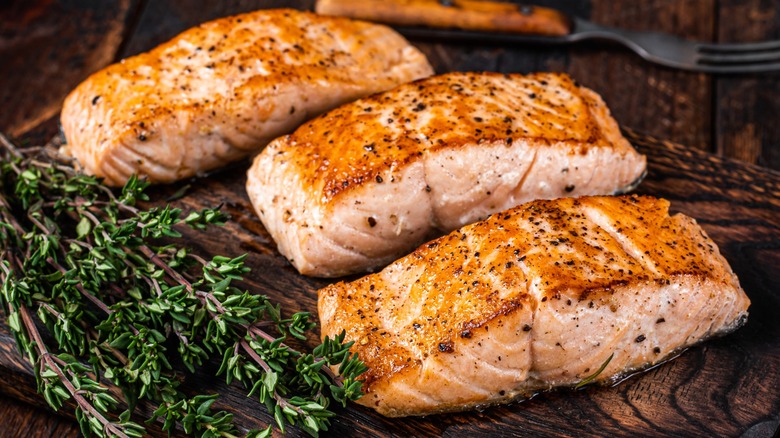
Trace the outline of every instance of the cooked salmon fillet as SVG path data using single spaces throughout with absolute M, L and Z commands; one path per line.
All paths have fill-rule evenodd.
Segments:
M 645 173 L 645 157 L 636 152 L 623 136 L 599 95 L 576 84 L 565 74 L 544 73 L 528 75 L 485 73 L 451 73 L 417 81 L 340 107 L 305 124 L 290 135 L 274 140 L 256 159 L 248 173 L 247 190 L 258 215 L 282 252 L 302 274 L 329 277 L 361 272 L 389 263 L 429 238 L 529 200 L 567 196 L 608 194 L 629 189 Z
M 319 16 L 312 13 L 283 9 L 259 11 L 211 21 L 186 31 L 161 46 L 108 67 L 90 76 L 67 97 L 62 108 L 61 122 L 68 144 L 65 151 L 77 158 L 87 172 L 103 177 L 111 185 L 121 185 L 135 172 L 154 182 L 169 182 L 202 173 L 258 151 L 274 138 L 289 132 L 308 118 L 341 104 L 434 73 L 425 56 L 389 27 L 341 18 Z
M 423 415 L 511 401 L 553 387 L 574 385 L 597 372 L 608 360 L 607 366 L 594 380 L 603 382 L 656 363 L 705 338 L 732 331 L 746 321 L 749 301 L 724 257 L 694 220 L 681 214 L 668 216 L 669 201 L 649 197 L 623 196 L 534 201 L 497 214 L 428 243 L 382 270 L 350 283 L 340 282 L 319 290 L 319 310 L 323 337 L 346 331 L 346 340 L 355 342 L 352 348 L 369 368 L 363 378 L 366 395 L 357 402 L 388 416 Z

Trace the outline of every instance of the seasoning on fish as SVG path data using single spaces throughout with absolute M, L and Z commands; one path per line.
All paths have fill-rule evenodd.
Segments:
M 494 213 L 534 199 L 586 195 L 601 195 L 624 191 L 636 185 L 645 172 L 645 157 L 635 151 L 622 134 L 599 95 L 577 84 L 565 74 L 542 73 L 529 75 L 486 73 L 451 73 L 417 81 L 340 107 L 305 124 L 290 135 L 274 140 L 256 159 L 248 174 L 247 190 L 258 215 L 282 252 L 303 275 L 330 277 L 370 270 L 390 262 L 428 239 Z
M 434 73 L 424 55 L 389 27 L 341 18 L 320 16 L 306 12 L 282 9 L 260 11 L 214 20 L 188 30 L 155 49 L 112 65 L 94 74 L 76 88 L 65 100 L 60 120 L 68 143 L 65 152 L 75 156 L 87 172 L 103 177 L 108 184 L 121 185 L 135 172 L 154 182 L 165 183 L 203 173 L 257 152 L 273 139 L 292 130 L 308 118 L 344 103 Z
M 604 382 L 657 363 L 702 340 L 738 329 L 746 320 L 749 301 L 732 270 L 715 245 L 694 220 L 681 214 L 668 216 L 669 201 L 645 196 L 567 198 L 531 202 L 499 213 L 426 244 L 381 271 L 349 283 L 340 282 L 319 290 L 319 313 L 324 337 L 346 331 L 346 339 L 355 342 L 352 349 L 369 368 L 363 379 L 366 395 L 357 402 L 388 416 L 425 415 L 506 402 L 554 387 L 575 385 L 592 377 L 606 363 L 594 380 Z

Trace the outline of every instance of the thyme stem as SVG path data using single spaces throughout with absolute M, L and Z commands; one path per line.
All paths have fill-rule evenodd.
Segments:
M 270 410 L 279 429 L 292 424 L 313 435 L 326 429 L 333 414 L 327 408 L 332 399 L 343 404 L 362 395 L 357 377 L 366 369 L 350 352 L 343 335 L 325 340 L 310 353 L 289 347 L 291 337 L 304 341 L 314 325 L 308 312 L 300 312 L 287 317 L 264 296 L 250 293 L 235 286 L 250 269 L 244 265 L 246 255 L 234 258 L 193 254 L 177 244 L 184 224 L 195 230 L 226 223 L 227 217 L 216 208 L 191 212 L 185 217 L 180 209 L 169 206 L 141 208 L 134 203 L 149 200 L 144 191 L 146 183 L 133 178 L 116 194 L 98 179 L 76 172 L 73 160 L 61 158 L 52 148 L 58 143 L 19 150 L 0 133 L 0 305 L 17 340 L 18 349 L 35 365 L 37 385 L 52 408 L 59 409 L 66 399 L 73 398 L 77 407 L 76 416 L 84 435 L 139 437 L 145 429 L 132 421 L 133 409 L 141 401 L 158 406 L 149 421 L 160 421 L 165 432 L 180 427 L 186 432 L 228 437 L 236 435 L 231 413 L 211 411 L 215 395 L 187 397 L 179 388 L 182 372 L 196 373 L 210 359 L 223 361 L 218 374 L 242 382 L 256 399 Z M 130 409 L 118 413 L 119 403 L 99 380 L 118 385 Z M 51 336 L 41 336 L 35 317 Z M 330 367 L 340 365 L 345 375 L 336 374 Z M 270 425 L 261 435 L 271 434 Z
M 85 399 L 80 391 L 76 389 L 62 370 L 61 366 L 67 365 L 64 362 L 51 355 L 45 345 L 37 328 L 32 320 L 27 306 L 23 305 L 18 310 L 20 314 L 26 330 L 32 338 L 36 348 L 38 349 L 41 366 L 45 365 L 49 369 L 55 372 L 58 376 L 61 383 L 65 387 L 81 409 L 88 412 L 91 416 L 99 421 L 109 436 L 115 435 L 121 438 L 129 438 L 126 434 L 107 419 L 98 411 Z

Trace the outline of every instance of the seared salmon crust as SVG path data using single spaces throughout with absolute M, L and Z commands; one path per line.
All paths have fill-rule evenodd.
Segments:
M 203 173 L 257 152 L 273 139 L 292 130 L 309 118 L 341 104 L 434 73 L 424 55 L 389 27 L 334 17 L 326 17 L 307 12 L 281 9 L 259 11 L 210 21 L 188 30 L 157 48 L 114 64 L 90 76 L 67 97 L 62 108 L 61 123 L 68 143 L 65 152 L 76 157 L 87 172 L 104 178 L 109 185 L 122 185 L 134 172 L 154 182 L 165 183 Z
M 632 188 L 645 173 L 645 157 L 635 151 L 623 136 L 600 96 L 563 74 L 545 73 L 526 75 L 487 73 L 450 73 L 421 80 L 342 106 L 302 126 L 292 134 L 275 140 L 256 159 L 248 174 L 247 190 L 258 215 L 282 252 L 302 274 L 329 277 L 367 271 L 394 261 L 428 239 L 523 202 L 567 196 L 614 194 Z
M 369 368 L 363 378 L 366 395 L 357 402 L 388 416 L 424 415 L 510 401 L 553 387 L 574 385 L 596 372 L 609 358 L 613 358 L 595 380 L 602 381 L 660 362 L 686 347 L 712 336 L 732 331 L 746 321 L 749 301 L 724 257 L 694 220 L 681 214 L 668 216 L 669 202 L 649 197 L 626 196 L 569 198 L 531 202 L 497 214 L 428 243 L 379 272 L 349 283 L 340 282 L 319 290 L 319 311 L 323 336 L 333 336 L 346 330 L 346 340 L 355 342 L 352 349 Z

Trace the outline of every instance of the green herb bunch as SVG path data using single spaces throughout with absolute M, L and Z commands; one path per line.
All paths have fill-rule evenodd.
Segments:
M 340 337 L 326 340 L 310 353 L 298 352 L 286 343 L 303 338 L 315 325 L 305 311 L 287 317 L 264 296 L 252 294 L 235 286 L 248 272 L 243 256 L 236 258 L 217 256 L 207 260 L 174 243 L 181 235 L 176 227 L 187 226 L 200 230 L 229 220 L 217 207 L 187 214 L 170 206 L 141 209 L 135 202 L 148 200 L 145 182 L 132 177 L 121 191 L 115 193 L 96 178 L 79 173 L 50 147 L 17 149 L 0 134 L 0 304 L 19 348 L 32 362 L 40 391 L 55 410 L 68 400 L 76 405 L 76 416 L 84 435 L 113 436 L 141 436 L 146 429 L 132 419 L 138 401 L 146 400 L 157 406 L 147 423 L 159 421 L 165 431 L 173 432 L 177 425 L 187 433 L 202 436 L 234 436 L 237 432 L 230 413 L 211 411 L 217 395 L 186 396 L 180 389 L 181 382 L 215 356 L 222 361 L 217 374 L 242 383 L 273 415 L 282 433 L 287 425 L 295 425 L 315 436 L 329 426 L 331 400 L 344 404 L 361 396 L 361 382 L 355 379 L 366 369 Z M 249 432 L 253 437 L 270 435 L 270 427 Z M 330 366 L 340 366 L 335 374 Z

